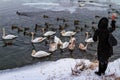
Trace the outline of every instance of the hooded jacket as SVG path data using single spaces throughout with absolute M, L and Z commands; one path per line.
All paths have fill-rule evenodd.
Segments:
M 110 45 L 108 41 L 109 33 L 112 33 L 115 29 L 115 20 L 112 20 L 111 22 L 111 26 L 109 29 L 108 26 L 109 22 L 107 18 L 105 17 L 104 17 L 99 21 L 98 26 L 98 28 L 95 32 L 93 38 L 94 41 L 98 41 L 97 52 L 97 56 L 99 61 L 107 61 L 109 58 L 110 57 L 113 55 L 113 47 L 111 46 Z

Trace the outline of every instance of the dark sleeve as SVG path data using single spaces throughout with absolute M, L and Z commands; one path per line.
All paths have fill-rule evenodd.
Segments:
M 113 20 L 111 22 L 111 27 L 108 29 L 111 34 L 115 29 L 115 25 L 116 21 L 114 20 Z
M 98 30 L 96 30 L 93 36 L 93 40 L 96 41 L 97 41 L 98 37 Z

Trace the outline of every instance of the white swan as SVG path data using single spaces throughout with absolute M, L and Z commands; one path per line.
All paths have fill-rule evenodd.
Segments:
M 81 50 L 85 50 L 83 51 L 87 50 L 88 43 L 85 45 L 81 43 L 79 45 L 79 49 Z
M 68 47 L 70 51 L 71 50 L 74 50 L 75 46 L 76 39 L 73 37 L 72 36 L 69 42 L 70 43 Z
M 8 35 L 4 35 L 7 34 L 5 32 L 5 28 L 3 28 L 3 32 L 2 39 L 6 40 L 15 39 L 17 36 L 9 34 Z
M 65 42 L 60 45 L 60 49 L 64 49 L 68 47 L 69 43 L 70 42 L 65 41 L 67 42 Z
M 31 32 L 32 36 L 31 42 L 33 43 L 37 43 L 41 42 L 47 38 L 45 37 L 38 37 L 34 39 L 34 34 L 35 33 Z
M 37 51 L 37 52 L 34 50 L 32 50 L 32 52 L 31 56 L 34 57 L 35 57 L 39 58 L 48 56 L 52 53 L 50 53 L 43 51 Z
M 86 37 L 85 42 L 89 43 L 94 42 L 93 38 L 88 38 L 88 34 L 90 33 L 86 32 Z
M 67 31 L 63 30 L 62 32 L 61 30 L 61 35 L 64 36 L 71 36 L 76 34 L 76 32 L 72 31 Z
M 46 31 L 48 32 L 44 33 L 44 36 L 50 36 L 55 34 L 57 32 L 51 31 Z
M 49 49 L 50 52 L 55 52 L 53 51 L 57 50 L 57 43 L 53 42 L 55 43 L 50 42 Z
M 79 3 L 79 7 L 81 7 L 85 6 L 85 3 Z
M 58 44 L 63 44 L 61 40 L 61 39 L 56 36 L 54 36 L 54 42 Z

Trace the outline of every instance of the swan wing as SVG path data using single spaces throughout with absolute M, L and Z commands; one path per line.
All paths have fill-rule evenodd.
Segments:
M 50 36 L 56 33 L 57 32 L 52 31 L 48 31 L 43 35 L 46 36 Z
M 72 31 L 68 31 L 63 34 L 61 35 L 64 36 L 68 36 L 75 35 L 77 33 Z
M 48 53 L 44 51 L 39 51 L 37 52 L 33 55 L 31 56 L 36 57 L 43 57 L 48 56 L 52 53 Z
M 41 42 L 47 38 L 39 37 L 37 38 L 36 38 L 33 40 L 32 41 L 33 43 L 37 43 Z
M 63 42 L 59 39 L 61 38 L 58 38 L 56 35 L 54 38 L 54 42 L 58 44 L 58 43 L 62 43 Z
M 69 43 L 70 42 L 64 42 L 62 46 L 59 47 L 62 49 L 64 49 L 68 47 Z
M 94 42 L 93 38 L 89 38 L 84 41 L 86 42 Z
M 17 37 L 17 36 L 9 34 L 9 35 L 4 36 L 3 39 L 13 39 Z

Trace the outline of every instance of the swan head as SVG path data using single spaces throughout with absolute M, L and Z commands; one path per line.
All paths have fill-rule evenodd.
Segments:
M 58 42 L 57 46 L 59 47 L 64 45 L 63 44 L 63 43 Z
M 88 33 L 90 32 L 85 32 L 86 35 L 90 34 Z
M 32 32 L 30 33 L 33 35 L 36 33 Z

